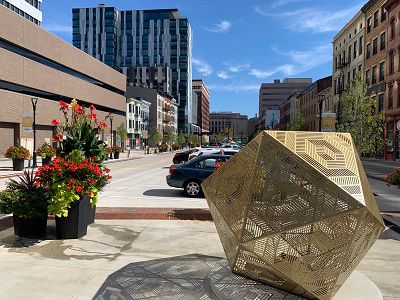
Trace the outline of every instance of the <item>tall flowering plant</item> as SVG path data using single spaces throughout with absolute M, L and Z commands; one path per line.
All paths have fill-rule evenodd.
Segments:
M 106 120 L 108 119 L 110 115 L 106 116 L 105 120 L 101 121 L 97 119 L 96 109 L 93 105 L 89 105 L 89 112 L 74 99 L 70 104 L 60 101 L 59 106 L 63 114 L 64 119 L 63 121 L 55 120 L 52 121 L 52 125 L 56 125 L 56 130 L 53 139 L 61 144 L 58 150 L 58 155 L 64 157 L 74 150 L 79 150 L 84 157 L 96 157 L 98 160 L 103 161 L 105 157 L 104 146 L 104 142 L 99 139 L 98 136 L 107 126 Z
M 35 184 L 44 188 L 49 195 L 48 206 L 48 212 L 52 215 L 59 217 L 68 217 L 68 209 L 73 201 L 79 201 L 84 195 L 88 195 L 92 206 L 96 205 L 98 201 L 98 194 L 111 179 L 108 169 L 98 163 L 94 157 L 90 158 L 83 158 L 78 150 L 74 150 L 66 157 L 58 157 L 54 158 L 52 164 L 40 167 L 36 173 L 37 179 Z

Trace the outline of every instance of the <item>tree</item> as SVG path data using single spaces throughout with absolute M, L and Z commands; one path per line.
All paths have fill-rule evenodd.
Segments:
M 383 151 L 384 143 L 383 133 L 384 125 L 384 115 L 383 111 L 376 114 L 376 101 L 371 97 L 366 95 L 368 87 L 361 78 L 361 74 L 358 74 L 353 80 L 348 90 L 343 92 L 339 100 L 338 110 L 337 115 L 338 119 L 337 130 L 339 132 L 347 132 L 351 133 L 354 142 L 357 150 L 360 155 L 375 155 Z
M 189 145 L 189 147 L 192 147 L 192 144 L 196 143 L 195 142 L 195 137 L 193 133 L 190 133 L 188 137 L 187 141 Z
M 178 135 L 178 143 L 181 147 L 182 146 L 185 144 L 186 144 L 186 140 L 185 136 L 181 131 Z
M 151 131 L 151 132 L 148 138 L 150 144 L 157 145 L 162 141 L 162 135 L 161 135 L 156 127 L 154 127 Z
M 287 128 L 288 131 L 298 131 L 305 130 L 305 119 L 303 115 L 300 111 L 299 111 L 294 114 L 293 120 L 288 123 Z
M 117 135 L 120 141 L 121 145 L 123 145 L 125 140 L 127 139 L 127 131 L 126 127 L 124 123 L 121 123 L 117 128 Z
M 173 131 L 168 131 L 164 136 L 164 140 L 167 144 L 171 145 L 175 140 L 175 132 Z

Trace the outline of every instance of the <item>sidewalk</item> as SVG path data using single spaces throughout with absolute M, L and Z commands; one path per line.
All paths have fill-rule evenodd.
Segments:
M 386 161 L 382 159 L 366 158 L 361 158 L 361 161 L 368 177 L 371 178 L 378 180 L 383 181 L 386 175 L 393 172 L 395 168 L 400 166 L 399 162 Z

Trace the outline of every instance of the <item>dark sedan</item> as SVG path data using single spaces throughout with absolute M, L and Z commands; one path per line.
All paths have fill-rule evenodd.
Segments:
M 207 178 L 222 164 L 228 160 L 232 156 L 224 155 L 209 155 L 205 156 L 202 156 L 195 158 L 184 164 L 177 165 L 173 165 L 170 167 L 169 174 L 166 178 L 167 184 L 172 187 L 183 188 L 186 193 L 189 197 L 197 197 L 201 195 L 202 191 L 201 187 L 201 183 Z

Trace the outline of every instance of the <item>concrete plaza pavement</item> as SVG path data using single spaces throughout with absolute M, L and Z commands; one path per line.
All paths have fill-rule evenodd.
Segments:
M 136 279 L 125 275 L 123 268 L 139 262 L 158 264 L 159 260 L 172 260 L 179 256 L 198 254 L 208 258 L 224 258 L 225 256 L 213 222 L 205 221 L 125 220 L 96 220 L 95 224 L 89 226 L 88 235 L 78 240 L 55 240 L 54 221 L 50 220 L 48 234 L 46 240 L 32 240 L 15 237 L 11 228 L 0 232 L 0 281 L 2 285 L 0 292 L 0 299 L 91 299 L 100 293 L 105 295 L 110 276 L 118 275 L 125 284 L 143 290 L 143 286 L 135 285 Z M 169 188 L 165 182 L 165 177 L 172 160 L 172 154 L 139 156 L 137 159 L 109 163 L 114 182 L 105 189 L 100 198 L 99 207 L 108 208 L 208 208 L 204 198 L 195 199 L 186 198 L 181 190 Z M 373 281 L 381 291 L 385 300 L 399 299 L 400 289 L 400 262 L 397 257 L 400 252 L 400 235 L 392 230 L 387 230 L 372 248 L 356 269 Z M 150 287 L 145 293 L 149 298 L 153 291 Z M 103 299 L 111 299 L 104 295 Z M 385 202 L 383 198 L 377 201 Z

